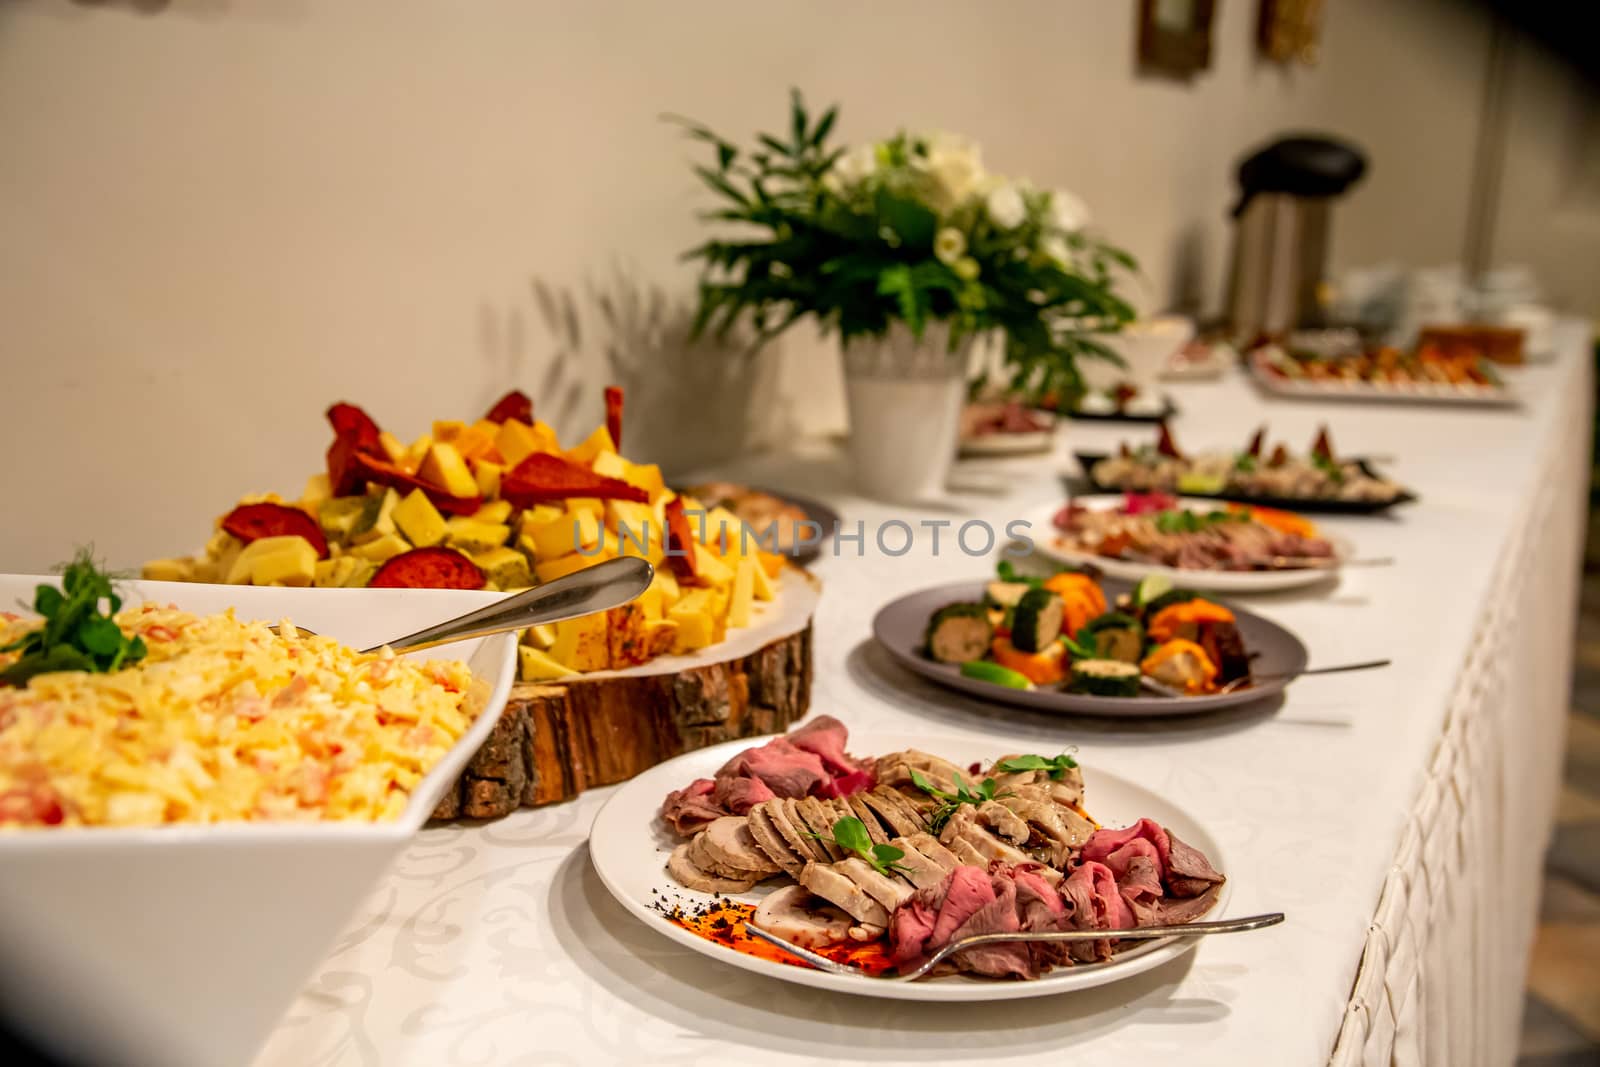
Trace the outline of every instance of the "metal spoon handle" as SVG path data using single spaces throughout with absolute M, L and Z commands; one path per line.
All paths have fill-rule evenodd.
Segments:
M 1296 677 L 1308 675 L 1328 674 L 1364 670 L 1384 667 L 1390 665 L 1392 660 L 1386 658 L 1326 667 L 1310 668 L 1298 672 L 1270 674 L 1256 676 L 1256 680 L 1273 679 L 1287 677 Z
M 582 616 L 626 604 L 641 595 L 653 579 L 654 569 L 646 560 L 630 557 L 622 557 L 599 563 L 458 617 L 386 643 L 395 652 L 417 650 L 451 642 L 492 635 Z M 385 646 L 364 650 L 372 653 Z

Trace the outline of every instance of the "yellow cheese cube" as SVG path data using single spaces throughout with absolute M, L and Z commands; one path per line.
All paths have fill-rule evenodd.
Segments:
M 330 499 L 322 503 L 318 510 L 318 521 L 330 542 L 348 538 L 363 515 L 369 499 L 364 496 L 350 496 Z
M 309 510 L 314 516 L 322 503 L 330 499 L 332 495 L 329 479 L 327 473 L 319 473 L 311 476 L 308 480 L 298 505 Z
M 308 586 L 312 584 L 318 559 L 315 548 L 302 537 L 290 537 L 287 544 L 262 554 L 256 561 L 252 569 L 251 582 L 256 585 Z
M 644 641 L 644 627 L 647 620 L 639 603 L 635 601 L 606 611 L 608 626 L 608 663 L 612 669 L 621 669 L 645 663 L 651 658 Z
M 499 524 L 504 524 L 509 522 L 513 508 L 509 501 L 501 500 L 495 500 L 484 504 L 470 517 L 476 521 Z
M 592 470 L 598 475 L 620 479 L 625 479 L 627 472 L 627 462 L 613 451 L 603 451 L 596 456 L 592 464 Z
M 340 583 L 343 588 L 359 588 L 366 587 L 378 568 L 378 563 L 346 557 L 353 565 L 349 572 Z
M 457 420 L 437 420 L 432 423 L 432 436 L 435 442 L 445 443 L 452 442 L 466 429 L 465 423 Z
M 524 631 L 522 635 L 522 643 L 543 650 L 548 650 L 553 646 L 556 635 L 555 624 L 538 624 Z
M 141 577 L 147 580 L 164 581 L 195 581 L 195 560 L 188 558 L 173 558 L 150 561 L 144 564 L 141 571 Z
M 665 491 L 664 479 L 659 466 L 655 464 L 635 464 L 624 460 L 625 480 L 634 485 L 645 490 L 652 498 Z
M 393 512 L 400 502 L 399 495 L 391 488 L 385 488 L 378 492 L 370 493 L 365 499 L 363 510 L 351 528 L 349 539 L 352 544 L 359 544 L 397 533 L 393 518 Z
M 675 620 L 668 620 L 647 621 L 643 628 L 643 641 L 647 658 L 652 658 L 672 651 L 676 643 L 676 638 L 679 631 L 679 623 Z
M 715 641 L 715 627 L 710 615 L 702 611 L 680 610 L 675 607 L 669 614 L 668 620 L 677 626 L 674 636 L 673 651 L 680 653 L 692 651 L 708 646 Z
M 617 452 L 616 447 L 606 427 L 600 426 L 584 441 L 566 453 L 567 458 L 586 466 L 591 466 L 602 452 Z
M 397 528 L 416 547 L 429 547 L 437 544 L 444 539 L 447 529 L 445 520 L 425 494 L 419 489 L 413 489 L 393 510 L 392 517 Z
M 753 582 L 753 592 L 755 599 L 763 601 L 773 601 L 776 597 L 776 581 L 768 575 L 765 568 L 756 560 L 748 560 L 753 566 L 752 576 Z
M 513 469 L 529 455 L 540 450 L 540 439 L 531 426 L 516 419 L 507 419 L 498 429 L 494 438 L 495 446 L 505 463 L 507 469 Z
M 391 533 L 352 547 L 348 552 L 353 557 L 375 563 L 380 563 L 412 549 L 412 545 L 396 533 Z
M 608 629 L 606 613 L 601 612 L 556 623 L 556 638 L 549 655 L 559 662 L 576 671 L 600 670 L 609 667 L 607 637 Z
M 754 560 L 746 559 L 737 564 L 727 616 L 727 625 L 731 627 L 745 627 L 750 624 L 752 609 L 754 577 L 753 573 L 758 567 Z
M 566 509 L 569 514 L 575 514 L 581 512 L 587 512 L 591 514 L 598 520 L 604 519 L 604 501 L 598 498 L 571 498 L 566 501 Z
M 314 568 L 313 585 L 322 588 L 330 588 L 341 587 L 363 562 L 353 557 L 346 556 L 318 561 Z
M 502 546 L 471 555 L 472 560 L 485 574 L 487 579 L 502 589 L 526 587 L 533 584 L 527 559 L 518 549 Z
M 429 450 L 426 458 L 418 469 L 418 477 L 442 488 L 453 497 L 474 497 L 478 491 L 477 483 L 461 453 L 451 443 L 437 442 Z
M 531 537 L 536 548 L 536 557 L 540 559 L 553 559 L 574 552 L 579 548 L 600 544 L 602 536 L 600 524 L 590 512 L 581 511 L 574 514 L 563 514 L 549 523 L 533 528 Z
M 703 581 L 713 585 L 729 585 L 733 581 L 734 573 L 732 569 L 712 552 L 699 543 L 693 546 L 695 556 L 695 572 Z
M 417 471 L 427 456 L 434 442 L 432 436 L 425 434 L 412 443 L 406 450 L 402 466 L 413 472 Z
M 541 583 L 555 580 L 555 579 L 615 557 L 615 553 L 610 546 L 601 546 L 594 555 L 586 555 L 575 553 L 548 560 L 543 560 L 535 564 L 535 575 Z
M 446 543 L 467 553 L 482 552 L 504 545 L 510 536 L 510 526 L 500 523 L 481 522 L 475 518 L 458 516 L 447 520 L 445 539 Z
M 408 447 L 389 431 L 381 431 L 379 437 L 380 444 L 385 454 L 390 461 L 398 465 L 405 466 L 408 456 Z
M 521 515 L 519 530 L 521 534 L 531 538 L 535 529 L 566 516 L 565 509 L 551 504 L 538 504 L 523 511 Z
M 480 495 L 486 499 L 498 497 L 505 470 L 504 465 L 485 459 L 475 461 L 473 469 Z
M 703 540 L 705 544 L 716 547 L 723 556 L 732 558 L 731 562 L 744 556 L 747 548 L 752 550 L 756 547 L 753 537 L 743 536 L 744 524 L 728 510 L 720 506 L 710 510 L 702 520 L 705 528 Z
M 578 672 L 566 666 L 542 650 L 524 645 L 519 648 L 520 679 L 526 682 L 549 681 L 575 676 Z
M 560 454 L 561 450 L 557 433 L 551 426 L 544 422 L 535 419 L 532 427 L 535 436 L 539 443 L 539 450 L 555 454 Z

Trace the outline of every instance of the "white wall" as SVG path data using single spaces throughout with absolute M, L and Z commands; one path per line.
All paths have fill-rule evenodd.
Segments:
M 661 301 L 687 294 L 693 275 L 675 257 L 697 238 L 690 146 L 656 116 L 670 109 L 738 134 L 781 123 L 789 85 L 803 86 L 814 102 L 842 101 L 844 138 L 875 137 L 903 124 L 947 127 L 981 140 L 991 167 L 1079 190 L 1105 229 L 1146 264 L 1138 302 L 1147 308 L 1220 298 L 1234 163 L 1246 150 L 1288 127 L 1342 132 L 1371 149 L 1374 171 L 1337 215 L 1335 260 L 1434 263 L 1460 255 L 1487 25 L 1451 3 L 1348 0 L 1330 6 L 1322 65 L 1289 73 L 1255 63 L 1252 2 L 1221 3 L 1213 67 L 1190 86 L 1134 78 L 1134 4 L 1102 0 L 1032 0 L 990 5 L 946 0 L 530 3 L 525 0 L 175 0 L 156 13 L 58 0 L 11 0 L 0 12 L 0 352 L 4 353 L 3 409 L 14 458 L 1 474 L 11 517 L 0 537 L 0 570 L 40 569 L 90 537 L 120 565 L 197 547 L 215 516 L 246 490 L 294 491 L 321 462 L 328 402 L 354 399 L 406 436 L 436 417 L 471 416 L 510 383 L 526 387 L 569 434 L 598 417 L 598 384 L 617 374 L 603 354 L 673 367 L 639 403 L 633 439 L 681 466 L 746 436 L 740 394 L 752 387 L 770 394 L 752 421 L 758 439 L 841 424 L 835 360 L 814 338 L 787 340 L 778 379 L 771 360 L 744 367 L 719 398 L 708 390 L 725 365 L 712 353 L 660 352 Z M 636 307 L 602 316 L 591 294 L 618 290 Z M 666 433 L 672 405 L 686 408 L 680 432 Z M 556 301 L 540 307 L 536 279 Z

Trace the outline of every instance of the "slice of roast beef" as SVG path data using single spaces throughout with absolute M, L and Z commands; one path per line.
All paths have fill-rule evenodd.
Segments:
M 747 872 L 765 877 L 778 872 L 781 868 L 759 849 L 751 833 L 748 817 L 731 816 L 717 820 L 708 826 L 699 839 L 703 841 L 705 850 L 720 868 Z
M 721 807 L 734 814 L 747 814 L 755 805 L 774 798 L 775 794 L 760 778 L 723 776 L 717 779 L 712 799 Z
M 722 877 L 700 868 L 689 856 L 691 843 L 685 842 L 674 849 L 667 862 L 668 873 L 679 883 L 693 890 L 708 893 L 720 894 L 744 892 L 752 888 L 756 882 L 752 879 L 731 879 Z
M 1150 819 L 1140 819 L 1135 825 L 1119 830 L 1103 829 L 1095 832 L 1083 846 L 1081 859 L 1103 862 L 1110 854 L 1136 838 L 1144 838 L 1155 846 L 1160 867 L 1164 872 L 1168 867 L 1169 839 L 1165 829 Z
M 1092 873 L 1081 866 L 1061 883 L 1061 893 L 1072 929 L 1092 930 L 1101 928 L 1096 907 Z M 1073 961 L 1086 963 L 1110 958 L 1111 948 L 1109 941 L 1067 943 L 1068 955 Z
M 660 816 L 681 836 L 689 837 L 698 832 L 712 821 L 730 813 L 714 800 L 713 794 L 716 784 L 712 779 L 698 779 L 682 789 L 669 793 L 663 803 Z
M 849 757 L 845 750 L 849 732 L 843 723 L 830 715 L 819 715 L 786 735 L 787 741 L 797 748 L 815 754 L 822 762 L 823 766 L 835 776 L 850 774 L 860 768 L 859 762 Z
M 949 959 L 961 969 L 989 977 L 1033 978 L 1038 976 L 1028 945 L 1021 942 L 1000 942 L 975 946 L 958 951 Z M 1003 873 L 990 878 L 994 899 L 969 916 L 953 933 L 949 941 L 983 934 L 1014 933 L 1020 930 L 1015 882 Z M 943 944 L 934 945 L 930 942 L 928 946 L 935 950 Z
M 770 893 L 761 903 L 750 921 L 755 926 L 803 947 L 818 948 L 848 940 L 854 920 L 840 909 L 814 896 L 801 885 L 789 885 Z
M 935 927 L 939 903 L 942 899 L 939 887 L 935 885 L 926 892 L 920 892 L 893 913 L 888 930 L 890 956 L 897 964 L 906 965 L 926 955 L 925 946 Z
M 812 862 L 806 865 L 799 879 L 802 886 L 814 894 L 838 906 L 860 922 L 881 927 L 888 926 L 889 913 L 881 904 L 870 896 L 856 883 L 829 864 Z
M 935 892 L 938 902 L 938 916 L 927 946 L 928 951 L 935 951 L 950 941 L 956 930 L 975 914 L 996 899 L 994 891 L 985 866 L 963 865 L 952 871 L 942 886 Z
M 1172 895 L 1179 897 L 1193 897 L 1205 893 L 1209 888 L 1225 881 L 1224 875 L 1214 869 L 1203 854 L 1167 831 L 1169 850 L 1166 870 L 1168 887 Z
M 790 848 L 773 822 L 767 804 L 762 804 L 752 810 L 746 818 L 753 840 L 766 856 L 792 878 L 797 880 L 806 860 L 798 855 Z
M 716 777 L 739 776 L 760 779 L 778 797 L 802 797 L 811 793 L 816 786 L 830 779 L 820 758 L 813 753 L 795 747 L 785 738 L 779 737 L 762 746 L 741 751 L 718 770 Z

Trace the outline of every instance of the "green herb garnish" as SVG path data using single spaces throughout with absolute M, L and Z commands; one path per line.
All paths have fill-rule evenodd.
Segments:
M 914 785 L 939 802 L 930 822 L 930 830 L 937 835 L 949 820 L 962 805 L 969 804 L 975 807 L 1011 794 L 998 792 L 998 785 L 993 778 L 985 778 L 977 787 L 969 787 L 959 773 L 955 775 L 956 792 L 952 793 L 938 789 L 919 772 L 912 768 L 911 777 Z
M 1257 457 L 1247 452 L 1239 454 L 1235 459 L 1234 464 L 1234 470 L 1244 473 L 1251 473 L 1255 472 L 1258 466 L 1258 462 Z
M 892 872 L 910 873 L 909 868 L 896 862 L 904 857 L 904 850 L 894 846 L 872 842 L 865 824 L 857 817 L 844 817 L 834 822 L 832 836 L 813 833 L 809 835 L 815 838 L 828 841 L 868 863 L 880 874 L 888 875 Z
M 0 652 L 21 652 L 21 658 L 0 672 L 0 684 L 24 685 L 35 675 L 59 671 L 81 671 L 109 673 L 136 662 L 146 656 L 147 648 L 141 637 L 127 638 L 112 618 L 122 605 L 109 575 L 100 571 L 88 550 L 81 550 L 72 562 L 63 566 L 61 586 L 37 585 L 32 608 L 45 622 L 1 648 Z M 109 607 L 102 611 L 102 601 Z
M 1087 644 L 1063 632 L 1058 639 L 1066 648 L 1071 658 L 1075 660 L 1099 658 L 1098 648 L 1092 643 Z
M 1178 510 L 1169 509 L 1157 512 L 1153 519 L 1159 532 L 1166 534 L 1198 532 L 1221 524 L 1249 521 L 1248 514 L 1219 510 L 1203 513 L 1184 509 Z
M 1051 780 L 1060 781 L 1064 779 L 1068 770 L 1075 769 L 1078 765 L 1074 757 L 1066 752 L 1052 758 L 1047 758 L 1034 754 L 1016 756 L 1000 761 L 995 768 L 1006 773 L 1017 773 L 1042 770 L 1047 771 Z

